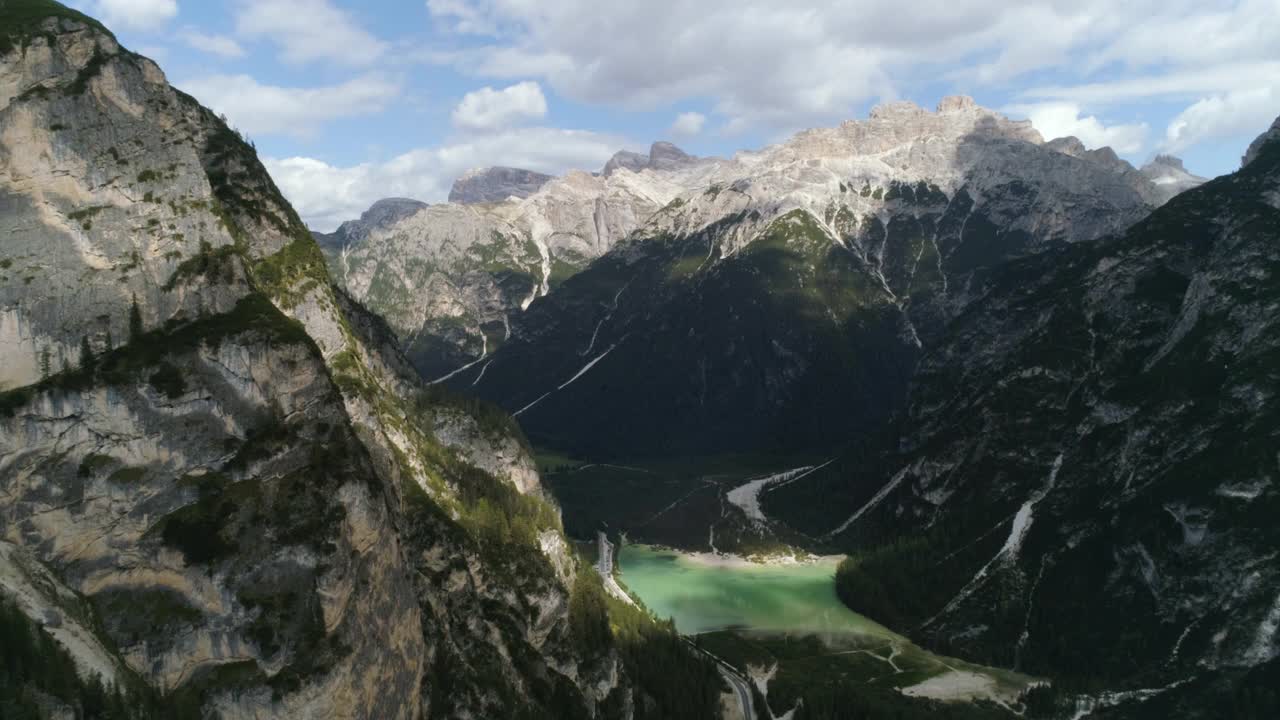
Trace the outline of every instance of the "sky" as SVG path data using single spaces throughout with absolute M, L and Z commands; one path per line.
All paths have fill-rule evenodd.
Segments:
M 127 47 L 158 62 L 172 83 L 219 112 L 253 140 L 277 183 L 313 229 L 327 232 L 384 196 L 443 202 L 454 179 L 473 166 L 505 165 L 558 174 L 572 168 L 598 170 L 617 149 L 645 150 L 653 140 L 668 139 L 693 154 L 726 156 L 782 140 L 798 130 L 860 118 L 881 101 L 910 100 L 930 109 L 945 95 L 965 94 L 1012 117 L 1030 119 L 1046 139 L 1074 134 L 1091 148 L 1107 145 L 1138 166 L 1160 153 L 1178 154 L 1192 172 L 1211 177 L 1235 170 L 1246 146 L 1280 114 L 1280 0 L 1022 0 L 837 0 L 72 0 L 68 3 L 103 20 Z

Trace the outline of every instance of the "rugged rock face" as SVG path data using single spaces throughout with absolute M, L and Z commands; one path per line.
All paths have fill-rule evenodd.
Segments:
M 497 348 L 509 335 L 508 316 L 536 296 L 543 273 L 542 249 L 520 228 L 495 216 L 484 207 L 452 203 L 426 207 L 389 225 L 374 227 L 358 242 L 329 257 L 335 275 L 355 298 L 382 313 L 402 339 L 405 352 L 427 378 L 437 378 Z
M 948 98 L 933 113 L 907 102 L 877 107 L 869 119 L 801 133 L 783 144 L 707 166 L 702 176 L 683 175 L 706 184 L 678 194 L 621 244 L 518 317 L 510 340 L 494 356 L 449 378 L 515 412 L 535 440 L 593 456 L 632 457 L 676 452 L 700 454 L 770 448 L 799 452 L 825 452 L 883 424 L 901 405 L 919 352 L 984 289 L 989 268 L 1049 248 L 1099 237 L 1134 224 L 1151 210 L 1155 189 L 1150 180 L 1108 151 L 1075 152 L 1068 141 L 1045 144 L 1028 123 L 1008 120 L 963 98 Z M 620 169 L 611 177 L 635 177 Z
M 13 389 L 0 394 L 0 592 L 69 652 L 86 678 L 92 673 L 126 688 L 139 677 L 168 703 L 156 717 L 494 717 L 522 709 L 536 717 L 628 717 L 634 707 L 631 671 L 608 643 L 585 651 L 570 626 L 575 567 L 518 432 L 502 414 L 426 392 L 401 356 L 388 326 L 331 285 L 317 244 L 270 180 L 251 147 L 195 100 L 171 89 L 154 63 L 126 51 L 96 22 L 47 0 L 0 6 L 0 104 L 0 309 L 5 315 L 0 380 Z
M 860 563 L 845 574 L 851 601 L 885 620 L 884 613 L 937 647 L 1073 681 L 1070 686 L 1133 692 L 1082 700 L 1082 707 L 1116 706 L 1115 717 L 1136 717 L 1154 695 L 1153 716 L 1198 717 L 1222 682 L 1264 687 L 1277 673 L 1280 585 L 1273 518 L 1280 504 L 1275 443 L 1280 431 L 1280 138 L 1262 136 L 1239 172 L 1188 190 L 1121 235 L 1063 247 L 1007 266 L 994 273 L 983 298 L 973 303 L 923 356 L 898 437 L 881 457 L 849 458 L 807 488 L 790 487 L 766 497 L 767 511 L 827 529 L 827 540 L 862 548 Z M 914 599 L 893 609 L 867 602 L 873 596 L 899 598 L 909 587 Z M 922 589 L 912 569 L 927 568 L 933 585 Z
M 549 175 L 528 170 L 506 167 L 491 167 L 471 170 L 455 181 L 451 188 L 448 198 L 449 202 L 465 204 L 500 202 L 512 197 L 522 199 L 534 193 L 553 178 Z

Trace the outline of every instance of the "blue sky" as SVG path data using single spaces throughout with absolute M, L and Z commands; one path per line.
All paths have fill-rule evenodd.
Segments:
M 282 188 L 313 227 L 327 231 L 383 196 L 404 195 L 432 202 L 443 200 L 454 177 L 472 166 L 506 164 L 549 172 L 598 168 L 618 148 L 642 150 L 655 139 L 670 139 L 696 155 L 726 155 L 779 140 L 799 129 L 861 117 L 879 101 L 907 99 L 932 108 L 945 94 L 970 94 L 982 105 L 1030 119 L 1047 138 L 1073 133 L 1091 147 L 1110 145 L 1136 165 L 1163 151 L 1180 155 L 1191 171 L 1210 176 L 1234 170 L 1246 145 L 1280 113 L 1280 0 L 1215 1 L 989 0 L 850 0 L 834 3 L 817 0 L 650 0 L 643 2 L 584 0 L 77 0 L 69 3 L 106 21 L 127 47 L 156 59 L 173 83 L 222 113 L 252 138 Z

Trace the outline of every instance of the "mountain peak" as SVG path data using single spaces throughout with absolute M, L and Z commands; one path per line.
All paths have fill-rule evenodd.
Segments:
M 648 164 L 650 168 L 658 170 L 668 170 L 695 162 L 697 158 L 690 155 L 672 143 L 664 141 L 658 141 L 651 145 Z
M 1140 172 L 1150 180 L 1156 188 L 1162 204 L 1178 194 L 1205 183 L 1207 179 L 1196 175 L 1187 171 L 1181 158 L 1166 154 L 1160 154 L 1141 168 Z
M 428 207 L 428 203 L 406 198 L 385 198 L 377 201 L 360 215 L 359 219 L 343 222 L 333 233 L 324 233 L 314 232 L 313 235 L 322 248 L 337 250 L 349 245 L 360 244 L 372 231 L 388 227 Z
M 1280 116 L 1273 123 L 1269 129 L 1263 133 L 1251 143 L 1242 159 L 1242 167 L 1247 166 L 1257 158 L 1265 145 L 1274 142 L 1280 142 Z
M 945 96 L 938 104 L 936 110 L 937 114 L 945 114 L 963 112 L 980 108 L 972 97 L 963 95 Z
M 1060 153 L 1075 157 L 1082 157 L 1088 152 L 1087 148 L 1081 140 L 1074 136 L 1067 136 L 1053 139 L 1046 142 L 1046 147 Z
M 606 164 L 600 173 L 606 177 L 611 175 L 617 170 L 623 167 L 636 173 L 646 169 L 666 171 L 696 163 L 701 159 L 687 153 L 677 146 L 667 141 L 655 141 L 651 146 L 648 154 L 624 150 L 617 152 Z
M 536 192 L 552 178 L 552 176 L 525 169 L 501 166 L 470 169 L 454 182 L 448 197 L 449 202 L 468 204 L 505 201 L 509 197 L 525 198 Z
M 870 110 L 869 117 L 875 120 L 896 120 L 929 114 L 926 110 L 912 101 L 895 101 L 876 105 Z
M 1179 157 L 1167 154 L 1159 154 L 1148 164 L 1152 166 L 1160 166 L 1167 167 L 1179 170 L 1185 170 L 1184 161 Z

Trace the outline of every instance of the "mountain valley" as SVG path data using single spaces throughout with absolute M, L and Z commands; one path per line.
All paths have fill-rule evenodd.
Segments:
M 1032 121 L 950 94 L 930 110 L 908 101 L 882 102 L 860 117 L 723 157 L 694 155 L 665 140 L 560 174 L 516 157 L 459 174 L 443 203 L 389 195 L 345 222 L 308 228 L 307 195 L 271 177 L 281 164 L 93 16 L 51 0 L 0 0 L 0 718 L 473 718 L 667 720 L 1274 718 L 1280 711 L 1280 453 L 1280 117 L 1248 146 L 1235 172 L 1205 179 L 1164 150 L 1139 166 L 1089 136 L 1046 138 Z M 452 120 L 465 143 L 478 143 L 501 95 L 540 119 L 547 101 L 525 83 L 459 103 Z M 689 111 L 670 137 L 691 140 L 707 118 Z

